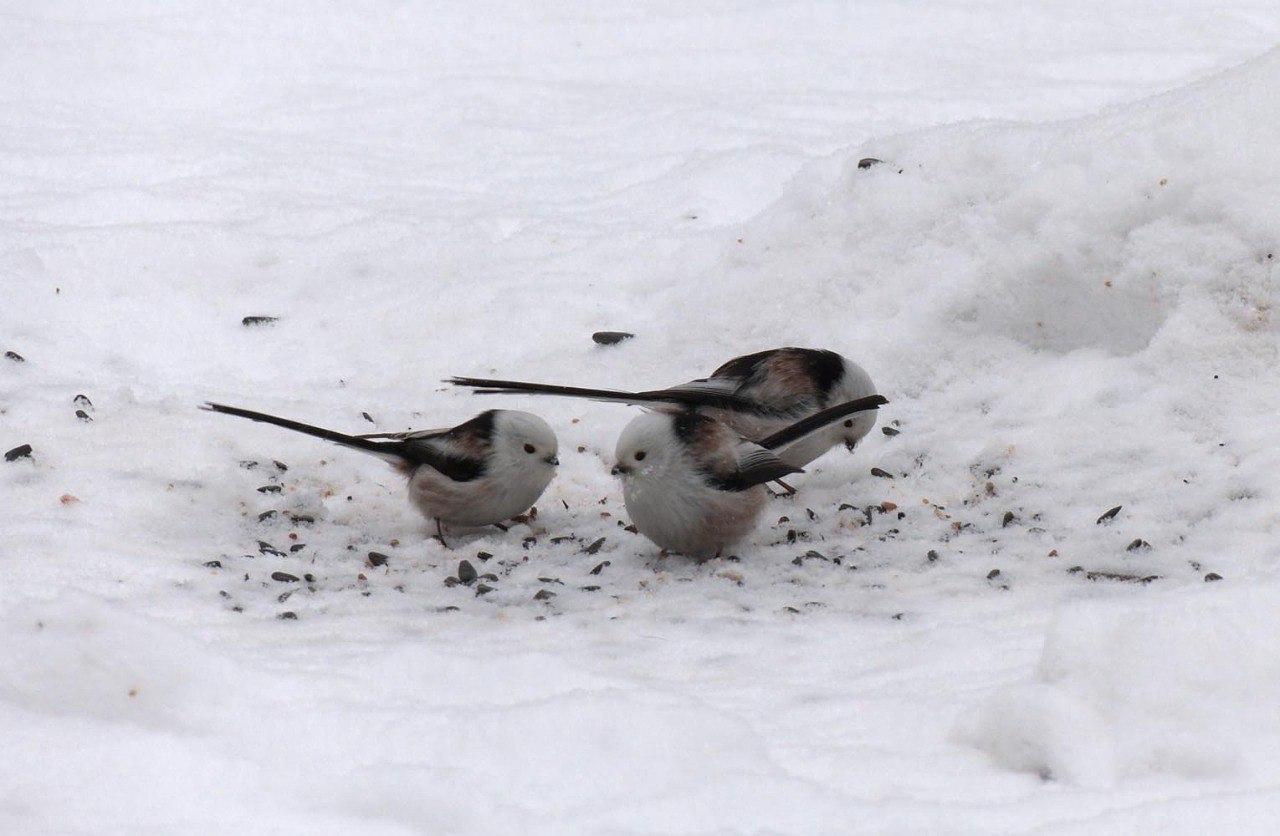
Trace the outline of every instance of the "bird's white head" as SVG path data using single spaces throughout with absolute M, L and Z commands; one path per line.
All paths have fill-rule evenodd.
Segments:
M 493 467 L 496 471 L 512 468 L 553 471 L 558 464 L 558 440 L 552 428 L 540 417 L 524 411 L 496 410 L 494 417 L 493 433 L 491 438 Z
M 673 415 L 663 412 L 652 412 L 639 415 L 626 425 L 619 437 L 615 452 L 615 465 L 611 472 L 625 480 L 637 477 L 645 477 L 665 471 L 682 453 L 682 445 L 675 432 Z

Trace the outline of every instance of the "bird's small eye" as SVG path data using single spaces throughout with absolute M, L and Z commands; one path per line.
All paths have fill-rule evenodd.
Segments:
M 536 450 L 535 446 L 531 444 L 524 444 L 524 451 L 528 454 L 535 454 Z
M 637 451 L 634 456 L 636 461 L 642 461 L 646 456 L 646 451 Z
M 853 419 L 848 419 L 843 422 L 843 426 L 850 429 L 853 425 Z

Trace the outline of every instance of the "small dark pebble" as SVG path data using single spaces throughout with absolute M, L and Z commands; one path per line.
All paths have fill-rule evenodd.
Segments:
M 1149 543 L 1141 538 L 1137 538 L 1131 542 L 1126 547 L 1126 551 L 1132 552 L 1134 551 L 1150 549 L 1151 547 Z
M 869 169 L 875 165 L 884 163 L 882 159 L 868 157 L 860 159 L 857 165 L 858 169 L 863 170 Z
M 486 551 L 479 551 L 475 557 L 482 562 L 486 562 L 494 556 L 492 554 Z
M 479 575 L 472 564 L 466 560 L 461 560 L 458 566 L 457 573 L 458 580 L 464 584 L 469 584 L 475 581 Z
M 1210 582 L 1219 581 L 1223 579 L 1221 575 L 1217 573 L 1211 572 L 1204 575 L 1204 582 Z
M 268 542 L 259 540 L 258 543 L 258 550 L 260 554 L 263 554 L 275 556 L 285 556 L 286 553 L 278 549 Z
M 276 516 L 277 512 L 276 510 L 270 510 L 262 512 L 258 516 L 258 521 L 262 522 L 272 518 Z
M 614 345 L 636 336 L 630 332 L 608 331 L 600 331 L 592 334 L 592 340 L 596 343 L 602 345 Z
M 75 413 L 76 417 L 82 421 L 87 422 L 92 422 L 93 419 L 82 409 L 77 409 Z
M 272 463 L 279 471 L 284 472 L 288 470 L 288 466 L 282 462 L 273 459 Z
M 297 620 L 298 616 L 297 616 L 296 612 L 290 611 L 285 611 L 280 613 L 277 617 L 281 620 Z
M 83 408 L 93 408 L 93 404 L 87 396 L 83 394 L 77 394 L 73 399 L 73 405 Z
M 386 565 L 389 559 L 387 555 L 374 551 L 368 552 L 367 559 L 369 565 L 374 567 Z
M 891 437 L 896 436 L 900 434 L 900 430 L 889 426 L 883 426 L 882 429 L 882 433 L 887 436 Z
M 532 597 L 536 600 L 545 601 L 550 599 L 556 597 L 556 593 L 549 590 L 544 589 L 539 591 Z
M 986 578 L 989 580 L 993 580 L 1001 575 L 1001 571 L 998 569 L 993 569 L 987 574 Z
M 1123 506 L 1119 505 L 1108 510 L 1096 519 L 1096 524 L 1102 524 L 1115 518 L 1122 509 Z
M 606 538 L 604 537 L 600 537 L 584 548 L 582 553 L 589 555 L 593 555 L 598 553 L 605 542 Z
M 295 553 L 305 548 L 307 544 L 303 543 L 296 543 L 291 545 L 289 549 L 290 553 Z
M 600 591 L 601 587 L 597 585 L 589 585 L 580 587 L 581 591 L 593 592 Z
M 315 579 L 314 575 L 309 573 L 305 573 L 303 579 L 308 583 L 314 583 Z
M 282 487 L 278 485 L 265 485 L 257 488 L 257 492 L 265 494 L 268 493 L 282 493 Z
M 475 595 L 480 596 L 493 591 L 494 587 L 484 583 L 479 583 L 475 589 Z
M 611 565 L 611 561 L 605 560 L 594 567 L 588 574 L 597 576 L 600 575 L 604 568 Z
M 926 557 L 928 562 L 935 562 L 939 560 L 939 553 L 935 550 L 929 550 Z
M 883 478 L 894 479 L 893 475 L 882 469 L 874 466 L 870 471 L 871 475 L 876 477 Z
M 271 578 L 276 581 L 281 582 L 298 582 L 300 579 L 296 576 L 285 572 L 277 571 L 272 573 Z
M 211 560 L 204 563 L 203 565 L 208 568 L 222 568 L 222 564 L 220 560 Z
M 5 351 L 4 357 L 9 360 L 20 363 L 25 362 L 25 358 L 21 355 L 11 350 Z
M 246 316 L 242 318 L 242 326 L 249 327 L 271 325 L 278 321 L 280 317 L 270 316 Z
M 376 423 L 368 412 L 362 412 L 361 414 L 363 418 L 367 421 L 371 423 Z
M 4 455 L 5 462 L 13 462 L 20 458 L 30 458 L 34 448 L 29 444 L 24 444 L 7 451 Z
M 1003 516 L 1001 526 L 1003 528 L 1008 527 L 1015 519 L 1015 514 L 1011 511 L 1007 511 Z

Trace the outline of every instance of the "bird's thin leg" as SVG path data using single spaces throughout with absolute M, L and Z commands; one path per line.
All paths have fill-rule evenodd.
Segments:
M 497 528 L 504 532 L 509 531 L 509 527 L 501 522 L 496 522 L 491 525 Z
M 444 548 L 449 549 L 451 548 L 444 538 L 442 524 L 440 519 L 436 517 L 436 522 L 437 532 L 436 537 Z
M 791 496 L 797 493 L 796 489 L 781 479 L 773 480 L 784 489 L 784 493 L 779 494 L 775 494 L 775 496 Z

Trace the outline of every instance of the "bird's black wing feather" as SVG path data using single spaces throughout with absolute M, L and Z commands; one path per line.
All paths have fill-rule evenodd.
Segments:
M 881 405 L 888 403 L 887 399 L 880 395 L 873 395 L 836 405 L 818 412 L 758 441 L 759 445 L 768 449 L 776 449 L 797 440 L 834 422 L 848 415 L 867 410 L 876 409 Z

